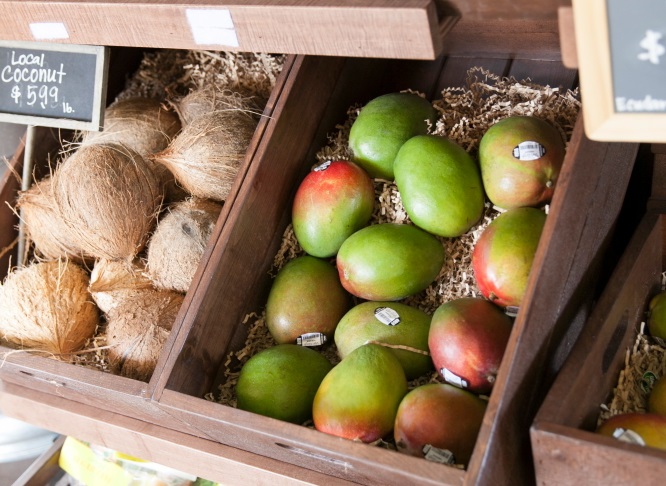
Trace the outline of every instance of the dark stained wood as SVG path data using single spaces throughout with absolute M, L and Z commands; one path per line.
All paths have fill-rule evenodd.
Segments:
M 557 20 L 521 20 L 497 18 L 491 22 L 463 17 L 451 30 L 444 39 L 443 52 L 448 55 L 460 56 L 487 57 L 534 59 L 541 60 L 561 60 Z M 525 5 L 522 1 L 516 5 Z
M 489 23 L 510 19 L 534 19 L 549 20 L 556 19 L 557 11 L 560 6 L 564 6 L 571 5 L 571 0 L 538 0 L 526 2 L 522 1 L 502 0 L 437 0 L 439 1 L 450 4 L 456 7 L 464 19 L 470 19 L 488 22 Z
M 624 474 L 608 464 L 643 464 L 637 456 L 638 449 L 604 439 L 582 431 L 594 431 L 600 410 L 599 406 L 607 400 L 625 363 L 626 352 L 633 344 L 641 322 L 645 319 L 647 300 L 660 289 L 662 271 L 666 268 L 664 252 L 664 216 L 655 212 L 648 212 L 640 223 L 577 342 L 547 395 L 536 417 L 531 430 L 538 484 L 578 484 L 582 481 L 592 481 L 601 484 L 614 482 Z M 650 463 L 650 474 L 666 474 L 666 453 L 641 448 L 648 456 L 644 460 Z M 578 460 L 589 460 L 584 470 L 576 467 Z M 595 457 L 612 458 L 613 463 L 602 464 Z M 661 457 L 661 461 L 655 461 L 654 457 Z M 552 451 L 561 451 L 556 456 Z
M 476 485 L 493 485 L 497 477 L 511 478 L 518 484 L 529 483 L 532 479 L 528 430 L 539 405 L 546 381 L 543 376 L 553 344 L 549 341 L 553 334 L 560 334 L 568 328 L 570 315 L 594 297 L 590 284 L 598 270 L 598 261 L 619 212 L 628 183 L 637 149 L 633 144 L 603 144 L 592 142 L 585 137 L 580 117 L 568 148 L 562 172 L 530 274 L 524 305 L 516 319 L 513 331 L 494 388 L 503 392 L 491 394 L 485 419 L 489 426 L 482 428 L 467 473 L 476 479 Z
M 547 85 L 553 88 L 571 89 L 577 86 L 577 71 L 575 70 L 564 68 L 561 62 L 557 61 L 542 61 L 519 59 L 515 59 L 512 63 L 509 71 L 509 75 L 520 81 L 524 80 L 528 80 L 533 83 L 541 85 Z
M 0 381 L 0 407 L 6 415 L 64 435 L 70 435 L 80 440 L 103 446 L 150 461 L 156 462 L 222 484 L 292 486 L 316 485 L 329 486 L 343 486 L 351 483 L 282 462 L 202 439 L 109 411 L 88 406 L 56 396 L 51 396 Z
M 642 484 L 663 484 L 664 466 L 666 455 L 663 451 L 620 442 L 611 438 L 600 436 L 586 431 L 571 429 L 560 425 L 548 423 L 543 425 L 538 435 L 534 439 L 538 449 L 543 452 L 536 460 L 538 486 L 579 486 L 583 484 L 609 484 L 619 485 Z
M 657 153 L 654 157 L 654 162 L 650 197 L 652 201 L 659 201 L 666 205 L 666 153 Z

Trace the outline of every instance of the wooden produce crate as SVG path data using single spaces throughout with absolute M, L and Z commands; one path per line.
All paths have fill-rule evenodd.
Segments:
M 206 285 L 201 280 L 201 274 L 211 257 L 216 240 L 230 212 L 245 175 L 252 163 L 255 152 L 267 127 L 279 118 L 281 109 L 278 100 L 305 61 L 294 56 L 287 56 L 261 117 L 235 181 L 223 206 L 207 248 L 202 258 L 190 289 L 186 294 L 169 338 L 164 345 L 159 362 L 150 380 L 146 382 L 102 371 L 92 366 L 81 366 L 47 357 L 43 354 L 17 351 L 12 347 L 0 346 L 0 379 L 103 409 L 156 423 L 163 423 L 176 428 L 171 417 L 153 404 L 150 400 L 179 328 L 183 324 L 185 316 L 194 309 L 198 309 L 195 293 L 197 284 Z M 11 170 L 7 170 L 1 182 L 0 195 L 2 202 L 0 209 L 0 248 L 13 250 L 4 252 L 0 261 L 3 279 L 10 263 L 16 265 L 16 246 L 18 219 L 13 209 L 20 186 L 17 176 L 21 174 L 24 150 L 20 149 L 10 162 Z M 124 88 L 126 79 L 139 66 L 146 50 L 130 48 L 113 48 L 110 72 L 114 73 L 109 82 L 109 103 Z M 63 142 L 73 136 L 73 132 L 36 127 L 34 159 L 36 172 L 47 170 L 47 159 L 54 156 L 62 146 Z M 314 128 L 303 127 L 305 136 Z M 317 102 L 312 102 L 312 111 L 317 112 Z
M 581 121 L 577 122 L 533 267 L 526 299 L 516 320 L 471 462 L 465 471 L 321 433 L 314 430 L 242 411 L 204 398 L 206 393 L 215 393 L 218 368 L 228 353 L 242 348 L 248 333 L 243 317 L 263 308 L 271 281 L 269 271 L 290 218 L 292 194 L 314 161 L 314 154 L 326 143 L 326 136 L 345 120 L 348 108 L 354 104 L 362 104 L 381 94 L 404 89 L 418 90 L 435 100 L 446 86 L 463 86 L 468 68 L 479 65 L 499 74 L 531 79 L 537 83 L 570 88 L 576 84 L 576 73 L 563 67 L 557 56 L 538 59 L 517 56 L 498 35 L 484 54 L 456 56 L 453 51 L 432 62 L 337 59 L 321 60 L 309 85 L 292 84 L 292 96 L 285 95 L 282 116 L 265 135 L 251 167 L 193 297 L 200 311 L 189 313 L 176 338 L 153 397 L 161 410 L 197 430 L 198 436 L 361 484 L 527 484 L 533 481 L 528 430 L 539 403 L 540 380 L 551 357 L 550 340 L 554 332 L 565 335 L 571 314 L 584 315 L 594 295 L 594 282 L 626 190 L 636 153 L 637 145 L 594 143 L 585 138 Z M 333 92 L 321 117 L 290 103 L 312 93 Z M 509 42 L 532 49 L 535 41 L 529 33 L 522 36 L 514 31 Z M 302 137 L 302 127 L 315 123 L 319 128 L 315 138 Z M 461 40 L 453 29 L 452 45 Z M 293 157 L 294 151 L 308 156 Z
M 628 366 L 629 356 L 637 352 L 633 347 L 645 317 L 650 298 L 662 289 L 662 274 L 666 269 L 666 218 L 663 202 L 658 199 L 648 200 L 648 209 L 634 233 L 593 312 L 536 416 L 531 432 L 537 481 L 539 485 L 610 484 L 634 484 L 638 479 L 645 484 L 659 484 L 666 472 L 666 452 L 657 449 L 630 444 L 594 433 L 602 410 L 601 405 L 609 403 L 621 372 Z M 627 396 L 634 394 L 630 389 L 625 388 Z M 655 177 L 658 164 L 655 159 Z

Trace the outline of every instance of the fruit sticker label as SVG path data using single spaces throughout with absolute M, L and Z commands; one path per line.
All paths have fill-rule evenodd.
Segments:
M 540 158 L 545 155 L 546 151 L 545 147 L 537 142 L 533 141 L 524 141 L 517 145 L 513 150 L 513 156 L 518 159 L 522 161 L 529 161 L 536 160 Z
M 314 347 L 323 345 L 327 340 L 326 336 L 323 333 L 313 332 L 304 334 L 296 338 L 296 344 L 301 346 L 308 347 Z
M 384 324 L 390 326 L 395 326 L 401 322 L 400 316 L 397 311 L 391 308 L 387 307 L 379 307 L 375 309 L 374 314 L 377 319 Z
M 450 450 L 437 448 L 429 444 L 427 444 L 423 447 L 422 451 L 426 460 L 448 465 L 455 465 L 455 459 L 454 455 Z
M 315 166 L 312 170 L 316 172 L 324 171 L 325 170 L 331 165 L 331 161 L 326 161 L 322 163 Z
M 453 373 L 449 370 L 443 367 L 440 371 L 441 375 L 445 381 L 451 384 L 461 388 L 467 388 L 469 385 L 468 381 L 467 381 Z
M 617 428 L 613 433 L 613 437 L 621 441 L 642 446 L 646 446 L 645 442 L 641 436 L 633 430 L 621 428 Z
M 517 316 L 519 311 L 519 307 L 517 306 L 507 306 L 505 309 L 505 314 L 511 317 L 515 317 Z

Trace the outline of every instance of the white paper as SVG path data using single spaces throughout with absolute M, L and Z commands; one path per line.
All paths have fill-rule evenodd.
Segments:
M 239 47 L 239 43 L 229 9 L 186 9 L 186 14 L 192 35 L 196 44 L 201 45 L 216 45 L 232 47 Z
M 29 24 L 31 32 L 35 40 L 46 40 L 69 39 L 69 34 L 63 22 L 41 22 L 39 23 L 31 23 Z

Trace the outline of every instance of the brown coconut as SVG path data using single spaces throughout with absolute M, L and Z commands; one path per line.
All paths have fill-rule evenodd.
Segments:
M 252 97 L 243 97 L 240 93 L 229 90 L 222 90 L 213 85 L 205 85 L 205 86 L 195 89 L 179 100 L 172 104 L 180 119 L 182 126 L 186 126 L 194 120 L 202 115 L 215 111 L 224 110 L 238 110 L 253 113 L 257 115 L 261 113 L 261 109 L 258 103 Z
M 180 185 L 193 196 L 220 201 L 226 200 L 244 158 L 257 125 L 257 121 L 250 113 L 237 110 L 226 110 L 207 113 L 200 116 L 187 125 L 165 150 L 155 155 L 154 159 L 159 163 L 164 164 L 173 174 Z
M 154 226 L 163 197 L 158 180 L 143 157 L 126 147 L 116 144 L 96 144 L 81 147 L 62 163 L 54 175 L 53 192 L 57 211 L 69 230 L 73 241 L 89 255 L 102 259 L 131 261 L 144 247 L 148 237 Z
M 67 354 L 80 350 L 89 338 L 93 336 L 99 322 L 99 313 L 88 291 L 89 278 L 86 272 L 75 263 L 64 260 L 45 262 L 38 262 L 14 271 L 9 274 L 0 288 L 0 335 L 5 340 L 23 348 L 51 353 L 56 357 L 63 359 Z
M 153 154 L 165 149 L 181 128 L 180 120 L 177 114 L 163 105 L 159 100 L 145 97 L 133 97 L 116 101 L 106 108 L 104 118 L 104 126 L 102 131 L 88 131 L 83 133 L 82 141 L 83 145 L 95 143 L 120 143 L 126 145 L 143 156 Z
M 159 222 L 155 231 L 148 244 L 147 255 L 147 270 L 156 287 L 186 293 L 189 288 L 221 211 L 222 205 L 210 200 L 192 198 L 173 205 L 166 214 Z
M 123 261 L 101 260 L 96 261 L 91 272 L 89 290 L 96 304 L 101 311 L 107 314 L 122 301 L 144 292 L 152 292 L 156 289 L 145 272 L 145 267 L 140 260 L 130 263 Z
M 51 260 L 68 258 L 78 263 L 82 263 L 84 259 L 83 251 L 73 239 L 69 230 L 55 208 L 55 202 L 52 189 L 52 179 L 48 177 L 36 183 L 27 190 L 19 193 L 16 207 L 20 212 L 21 217 L 25 225 L 26 237 L 33 243 L 36 257 L 40 260 Z
M 175 292 L 155 290 L 151 292 L 139 293 L 122 300 L 107 315 L 107 343 L 110 347 L 108 353 L 109 361 L 112 371 L 116 374 L 143 381 L 148 381 L 153 373 L 163 347 L 169 335 L 183 301 L 183 296 Z

